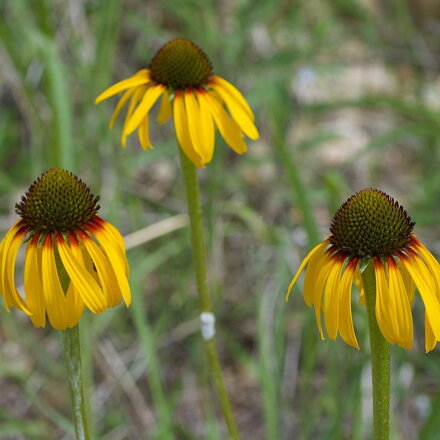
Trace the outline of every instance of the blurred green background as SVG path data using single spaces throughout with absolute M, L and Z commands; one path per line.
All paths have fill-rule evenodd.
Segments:
M 249 152 L 240 158 L 229 150 L 218 136 L 214 161 L 200 172 L 208 240 L 210 283 L 217 319 L 217 332 L 226 381 L 243 439 L 371 439 L 371 389 L 365 308 L 354 303 L 353 314 L 361 351 L 348 347 L 341 341 L 319 340 L 312 310 L 305 306 L 298 287 L 287 305 L 283 296 L 292 275 L 311 246 L 326 237 L 331 216 L 347 196 L 364 187 L 378 187 L 401 201 L 416 222 L 415 232 L 435 255 L 440 254 L 440 3 L 436 0 L 161 0 L 2 0 L 0 7 L 0 230 L 2 237 L 15 220 L 14 204 L 38 175 L 60 161 L 86 181 L 101 198 L 101 215 L 127 235 L 154 224 L 154 238 L 149 229 L 131 238 L 129 253 L 133 306 L 128 310 L 121 306 L 98 316 L 86 315 L 81 323 L 84 365 L 96 440 L 171 439 L 162 422 L 171 418 L 174 439 L 223 439 L 228 438 L 208 379 L 198 327 L 198 309 L 190 258 L 188 231 L 185 225 L 185 201 L 172 125 L 150 124 L 154 150 L 143 153 L 135 136 L 130 136 L 126 151 L 119 147 L 121 120 L 111 132 L 106 129 L 116 99 L 94 107 L 93 100 L 103 89 L 145 67 L 158 48 L 174 36 L 190 38 L 204 49 L 212 61 L 216 73 L 234 83 L 243 92 L 255 112 L 261 138 L 248 144 Z M 0 310 L 0 440 L 44 440 L 73 438 L 64 366 L 60 349 L 60 336 L 53 329 L 34 329 L 22 312 Z M 411 352 L 392 346 L 392 439 L 438 439 L 440 424 L 440 352 L 424 353 L 423 308 L 419 297 L 414 304 L 415 342 Z M 159 222 L 171 218 L 171 228 Z

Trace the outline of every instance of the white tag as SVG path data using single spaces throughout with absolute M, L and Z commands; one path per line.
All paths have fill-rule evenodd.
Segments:
M 205 341 L 209 340 L 215 336 L 215 317 L 212 313 L 206 312 L 204 312 L 200 314 L 200 320 L 201 330 L 202 336 Z

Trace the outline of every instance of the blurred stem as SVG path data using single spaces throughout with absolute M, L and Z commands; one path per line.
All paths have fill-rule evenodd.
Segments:
M 35 16 L 38 22 L 39 32 L 32 35 L 33 42 L 39 50 L 44 60 L 45 73 L 46 79 L 45 85 L 48 98 L 51 105 L 52 115 L 52 130 L 55 136 L 50 139 L 48 151 L 49 153 L 48 162 L 51 167 L 60 167 L 74 172 L 74 155 L 72 127 L 72 118 L 70 92 L 69 86 L 67 80 L 67 74 L 64 63 L 59 54 L 57 42 L 54 38 L 54 32 L 51 20 L 52 9 L 46 0 L 41 0 L 38 4 L 34 11 Z
M 390 354 L 389 345 L 383 336 L 378 326 L 375 313 L 376 293 L 376 287 L 374 265 L 371 259 L 362 274 L 362 280 L 367 308 L 369 324 L 369 328 L 371 352 L 372 374 L 373 400 L 373 410 L 374 440 L 389 440 L 389 418 L 390 396 Z
M 156 409 L 160 434 L 159 438 L 166 440 L 175 439 L 172 430 L 172 419 L 164 390 L 162 386 L 161 368 L 156 353 L 156 349 L 151 328 L 146 321 L 146 313 L 144 303 L 140 295 L 132 295 L 132 306 L 130 309 L 141 343 L 148 366 L 148 372 L 147 376 L 148 384 L 151 394 L 152 400 Z
M 67 370 L 67 375 L 69 383 L 71 402 L 74 419 L 74 425 L 77 440 L 90 440 L 88 425 L 86 404 L 84 396 L 81 366 L 81 360 L 79 336 L 78 325 L 75 326 L 62 331 L 64 353 Z
M 187 201 L 188 212 L 190 219 L 191 241 L 193 262 L 197 285 L 201 313 L 206 312 L 212 314 L 208 288 L 204 233 L 202 219 L 202 211 L 199 185 L 196 168 L 179 147 L 180 158 Z M 204 340 L 204 346 L 209 364 L 211 377 L 214 383 L 219 399 L 222 412 L 231 437 L 233 440 L 239 440 L 239 435 L 235 423 L 231 406 L 229 400 L 224 381 L 214 336 L 208 340 Z

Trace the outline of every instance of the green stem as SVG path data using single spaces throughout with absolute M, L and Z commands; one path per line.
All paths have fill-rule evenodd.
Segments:
M 77 324 L 76 326 L 62 331 L 64 353 L 67 370 L 67 375 L 69 383 L 70 393 L 74 422 L 75 431 L 77 440 L 90 440 L 87 418 L 87 412 L 83 389 L 83 384 L 81 368 L 81 361 L 79 335 L 79 328 Z
M 373 401 L 373 410 L 374 440 L 389 440 L 389 419 L 390 397 L 390 355 L 389 344 L 383 336 L 378 326 L 375 313 L 376 293 L 376 287 L 374 265 L 371 259 L 362 274 L 362 280 L 367 308 L 369 325 L 372 371 Z
M 188 211 L 190 219 L 191 241 L 193 262 L 197 285 L 201 313 L 202 312 L 212 313 L 208 287 L 206 262 L 204 232 L 203 227 L 199 185 L 196 168 L 179 147 L 180 154 L 180 158 L 187 200 Z M 231 438 L 235 440 L 239 440 L 239 435 L 235 423 L 231 407 L 225 385 L 214 336 L 208 340 L 204 340 L 204 346 L 208 360 L 211 374 L 218 396 L 220 402 L 220 406 Z

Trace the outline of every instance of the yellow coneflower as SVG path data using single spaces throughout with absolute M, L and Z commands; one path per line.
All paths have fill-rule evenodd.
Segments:
M 287 298 L 302 270 L 307 266 L 304 282 L 304 298 L 307 306 L 314 306 L 318 328 L 322 338 L 321 310 L 323 314 L 328 337 L 334 340 L 339 334 L 347 344 L 359 348 L 353 325 L 351 310 L 351 293 L 353 279 L 362 291 L 362 279 L 360 272 L 369 260 L 373 260 L 376 283 L 376 318 L 381 332 L 387 341 L 408 349 L 412 347 L 413 339 L 413 325 L 411 309 L 416 286 L 425 306 L 425 347 L 427 352 L 433 349 L 440 338 L 440 265 L 433 256 L 412 232 L 414 224 L 402 206 L 384 192 L 372 189 L 367 189 L 359 192 L 348 199 L 339 209 L 332 220 L 329 237 L 311 250 L 303 261 L 288 288 Z M 361 303 L 363 296 L 361 291 Z
M 115 119 L 128 101 L 128 108 L 122 132 L 121 144 L 125 148 L 127 136 L 137 129 L 141 146 L 144 150 L 152 147 L 149 137 L 149 112 L 157 100 L 162 96 L 161 103 L 157 120 L 162 125 L 173 115 L 176 136 L 181 147 L 187 156 L 197 167 L 201 168 L 211 161 L 214 152 L 215 128 L 217 128 L 228 145 L 238 154 L 244 153 L 247 148 L 243 137 L 243 133 L 251 139 L 257 139 L 259 135 L 254 123 L 254 115 L 241 93 L 229 82 L 213 73 L 211 63 L 206 55 L 199 47 L 189 40 L 177 38 L 164 45 L 152 59 L 147 69 L 142 69 L 132 76 L 111 86 L 96 98 L 95 104 L 121 92 L 124 92 L 117 105 L 108 126 L 112 129 Z
M 99 197 L 95 197 L 84 183 L 70 172 L 60 169 L 50 169 L 40 176 L 32 185 L 16 206 L 16 212 L 21 217 L 7 233 L 0 245 L 0 287 L 7 310 L 14 306 L 26 312 L 36 327 L 44 327 L 46 323 L 46 315 L 53 328 L 62 329 L 75 326 L 79 321 L 85 306 L 96 314 L 120 303 L 122 297 L 126 305 L 130 305 L 131 297 L 127 278 L 128 268 L 123 240 L 116 228 L 97 215 Z M 27 242 L 26 249 L 24 271 L 24 288 L 26 301 L 23 300 L 16 288 L 14 280 L 14 270 L 19 247 L 23 242 Z

